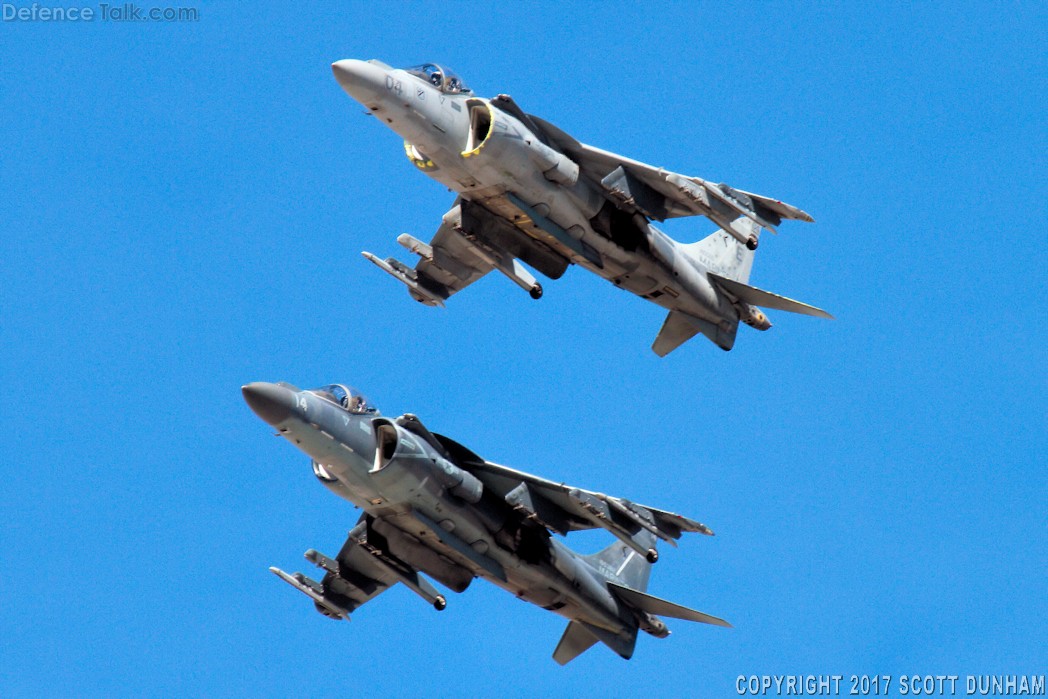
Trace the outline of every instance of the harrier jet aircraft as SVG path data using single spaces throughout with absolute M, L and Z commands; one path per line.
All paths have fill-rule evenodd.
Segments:
M 626 659 L 632 656 L 639 629 L 662 639 L 670 634 L 658 615 L 725 626 L 727 622 L 645 593 L 652 563 L 657 560 L 656 539 L 672 543 L 685 532 L 712 533 L 706 526 L 680 515 L 540 478 L 487 461 L 451 439 L 431 432 L 411 413 L 392 419 L 383 417 L 361 394 L 343 384 L 303 391 L 287 383 L 248 383 L 241 391 L 253 411 L 312 459 L 312 471 L 325 487 L 364 510 L 338 554 L 332 558 L 310 548 L 304 557 L 325 572 L 321 581 L 271 568 L 275 574 L 310 598 L 321 615 L 340 620 L 398 582 L 441 611 L 447 600 L 422 574 L 426 574 L 456 592 L 463 592 L 476 576 L 487 580 L 521 598 L 570 620 L 553 658 L 564 665 L 599 641 Z M 619 541 L 594 555 L 578 555 L 552 536 L 578 530 L 603 528 Z
M 549 278 L 558 279 L 571 263 L 578 265 L 670 311 L 652 347 L 662 357 L 699 332 L 726 351 L 733 348 L 739 321 L 763 331 L 772 325 L 759 307 L 830 318 L 826 311 L 747 285 L 761 229 L 773 230 L 783 219 L 814 220 L 805 212 L 780 201 L 656 167 L 581 143 L 547 121 L 525 112 L 508 94 L 489 99 L 477 97 L 451 70 L 432 64 L 397 70 L 379 61 L 341 60 L 332 65 L 335 77 L 346 92 L 403 139 L 406 156 L 417 168 L 459 194 L 429 244 L 405 233 L 397 241 L 420 258 L 414 269 L 393 258 L 381 259 L 366 251 L 364 256 L 407 286 L 412 297 L 425 305 L 442 306 L 447 298 L 495 269 L 538 299 L 543 288 L 522 262 Z M 721 230 L 691 245 L 676 242 L 650 222 L 695 215 L 709 217 Z

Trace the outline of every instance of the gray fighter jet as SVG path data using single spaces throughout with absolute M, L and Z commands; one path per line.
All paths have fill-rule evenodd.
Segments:
M 655 167 L 581 143 L 547 121 L 525 112 L 507 94 L 491 99 L 478 98 L 451 70 L 432 64 L 397 70 L 379 61 L 341 60 L 331 66 L 342 89 L 402 138 L 409 161 L 459 195 L 429 244 L 405 233 L 396 240 L 421 258 L 414 269 L 393 258 L 383 260 L 366 251 L 364 256 L 404 284 L 416 300 L 429 306 L 443 306 L 445 300 L 492 270 L 497 270 L 538 299 L 543 289 L 521 261 L 553 280 L 558 279 L 572 262 L 670 311 L 652 347 L 662 357 L 699 332 L 726 351 L 733 348 L 739 321 L 764 331 L 772 325 L 759 307 L 830 318 L 826 311 L 747 285 L 762 228 L 773 230 L 783 219 L 814 220 L 807 213 L 781 201 Z M 717 232 L 693 244 L 680 244 L 653 226 L 651 220 L 703 215 L 720 227 Z
M 341 620 L 398 581 L 440 611 L 447 600 L 421 573 L 427 574 L 455 592 L 463 592 L 475 577 L 484 578 L 522 599 L 566 617 L 570 622 L 552 657 L 563 665 L 600 641 L 627 660 L 633 655 L 638 629 L 662 639 L 670 633 L 659 615 L 723 626 L 728 622 L 645 593 L 658 538 L 673 544 L 685 531 L 713 535 L 705 525 L 679 515 L 544 479 L 486 461 L 453 440 L 431 432 L 411 413 L 394 419 L 383 417 L 361 394 L 342 384 L 304 391 L 285 383 L 250 383 L 241 390 L 251 409 L 312 459 L 312 472 L 326 487 L 364 511 L 335 558 L 309 549 L 304 557 L 326 572 L 320 582 L 272 567 L 271 571 L 310 598 L 322 615 Z M 550 534 L 602 527 L 619 540 L 595 555 L 578 555 Z

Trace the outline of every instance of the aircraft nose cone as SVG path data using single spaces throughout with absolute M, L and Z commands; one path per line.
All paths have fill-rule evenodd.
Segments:
M 253 382 L 242 387 L 242 392 L 245 400 L 251 409 L 261 418 L 269 424 L 275 426 L 285 420 L 292 414 L 295 403 L 295 397 L 293 392 L 282 386 L 264 382 Z
M 363 102 L 375 99 L 385 89 L 386 71 L 378 66 L 368 62 L 354 59 L 343 59 L 332 64 L 333 73 L 342 88 L 352 97 L 358 101 Z

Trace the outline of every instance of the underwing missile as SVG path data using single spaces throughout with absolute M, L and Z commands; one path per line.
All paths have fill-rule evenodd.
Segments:
M 533 275 L 516 259 L 507 255 L 497 257 L 464 235 L 463 240 L 467 243 L 475 254 L 524 290 L 528 291 L 533 299 L 540 299 L 544 291 Z
M 442 595 L 424 578 L 414 569 L 402 570 L 400 566 L 387 559 L 383 552 L 370 544 L 365 538 L 354 538 L 354 542 L 372 554 L 373 560 L 412 591 L 434 606 L 436 610 L 441 611 L 446 608 L 446 598 Z
M 742 224 L 742 216 L 775 233 L 774 225 L 758 216 L 733 198 L 724 193 L 717 185 L 670 173 L 666 178 L 667 182 L 675 187 L 683 196 L 682 201 L 695 211 L 708 217 L 724 230 L 752 250 L 757 249 L 758 239 L 748 230 L 749 226 Z
M 615 521 L 610 516 L 610 511 L 607 503 L 577 489 L 573 489 L 567 493 L 568 498 L 584 511 L 589 519 L 597 526 L 606 530 L 635 551 L 643 556 L 651 563 L 655 563 L 659 559 L 656 549 L 643 546 L 636 541 L 630 531 Z
M 414 254 L 418 255 L 424 259 L 433 261 L 433 250 L 431 246 L 421 241 L 410 234 L 404 233 L 397 237 L 397 242 Z
M 314 549 L 308 549 L 304 555 L 307 560 L 322 569 L 335 575 L 339 575 L 340 568 L 337 560 L 332 559 Z
M 416 298 L 428 305 L 444 307 L 443 299 L 421 286 L 411 275 L 412 271 L 394 258 L 381 259 L 369 252 L 364 251 L 362 255 L 388 274 L 405 284 Z
M 333 618 L 349 620 L 349 611 L 335 604 L 326 598 L 323 593 L 323 587 L 317 582 L 300 573 L 290 574 L 276 567 L 270 567 L 269 570 L 293 587 L 309 597 L 317 604 L 329 612 Z

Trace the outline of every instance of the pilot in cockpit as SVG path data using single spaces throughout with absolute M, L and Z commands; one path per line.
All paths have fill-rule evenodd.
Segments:
M 468 93 L 472 92 L 453 71 L 431 63 L 406 68 L 407 72 L 425 80 L 445 93 L 452 94 Z
M 331 384 L 311 391 L 317 395 L 339 405 L 351 413 L 356 414 L 378 414 L 378 410 L 372 406 L 364 395 L 352 387 L 339 384 Z

